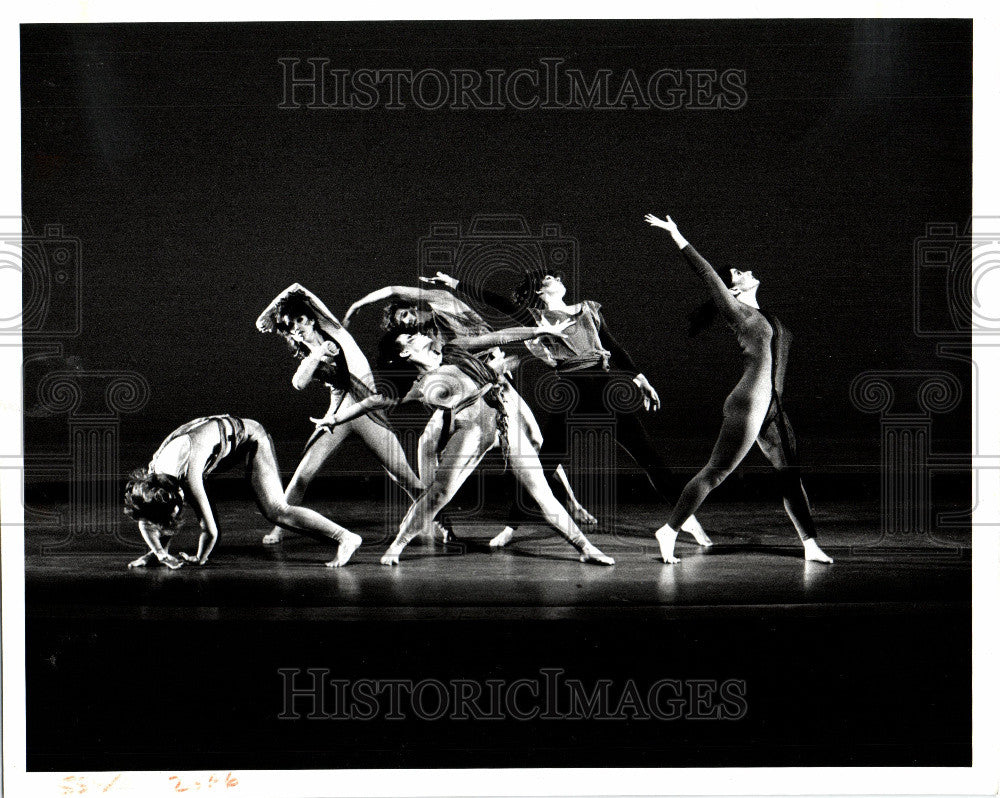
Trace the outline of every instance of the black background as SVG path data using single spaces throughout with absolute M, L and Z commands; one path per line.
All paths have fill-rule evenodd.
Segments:
M 967 384 L 967 368 L 934 358 L 934 342 L 913 336 L 913 243 L 933 221 L 964 225 L 971 213 L 971 21 L 739 21 L 27 26 L 22 29 L 24 214 L 36 231 L 55 222 L 81 241 L 82 333 L 63 344 L 74 368 L 137 370 L 150 381 L 152 398 L 141 414 L 123 417 L 126 469 L 142 462 L 167 431 L 190 417 L 223 411 L 260 419 L 291 458 L 310 432 L 307 417 L 324 408 L 323 394 L 295 395 L 288 382 L 293 366 L 280 342 L 253 330 L 255 316 L 279 290 L 296 280 L 315 290 L 338 315 L 357 297 L 382 285 L 416 283 L 418 242 L 436 221 L 468 224 L 477 213 L 521 213 L 535 232 L 553 222 L 579 244 L 579 271 L 568 297 L 598 299 L 612 329 L 663 396 L 664 410 L 647 421 L 674 463 L 701 463 L 712 435 L 701 422 L 707 407 L 713 418 L 739 373 L 738 353 L 724 328 L 689 340 L 685 317 L 705 296 L 665 234 L 644 225 L 644 213 L 672 214 L 688 238 L 718 267 L 752 268 L 763 281 L 759 299 L 796 334 L 786 397 L 811 467 L 870 468 L 878 464 L 877 421 L 852 407 L 847 389 L 854 375 L 870 369 L 948 368 Z M 661 68 L 745 69 L 748 103 L 740 110 L 608 111 L 282 110 L 282 58 L 329 58 L 331 68 L 540 68 L 538 58 L 563 58 L 563 68 L 612 69 L 614 87 L 630 67 L 643 79 Z M 50 449 L 65 440 L 64 421 L 38 410 L 28 369 L 28 448 Z M 934 422 L 939 451 L 968 451 L 968 403 Z M 358 319 L 354 334 L 371 352 L 380 312 L 372 309 Z M 946 302 L 938 285 L 927 301 L 938 308 Z M 355 467 L 377 467 L 364 452 Z

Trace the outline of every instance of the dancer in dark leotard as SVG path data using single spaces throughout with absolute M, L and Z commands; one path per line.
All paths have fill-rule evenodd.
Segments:
M 125 512 L 138 523 L 140 533 L 151 551 L 129 564 L 130 568 L 143 567 L 156 560 L 172 569 L 180 568 L 184 563 L 205 564 L 218 538 L 218 525 L 204 486 L 204 477 L 240 463 L 244 465 L 261 511 L 270 522 L 290 530 L 339 544 L 338 556 L 327 566 L 336 567 L 345 565 L 362 541 L 360 537 L 311 510 L 288 503 L 283 494 L 272 440 L 259 422 L 225 415 L 197 418 L 174 430 L 159 447 L 147 467 L 132 474 L 125 490 Z M 169 543 L 176 531 L 185 500 L 190 501 L 200 520 L 201 531 L 196 554 L 181 553 L 180 560 L 169 553 Z
M 674 545 L 680 525 L 699 508 L 709 493 L 716 487 L 742 462 L 755 441 L 779 473 L 784 506 L 802 541 L 807 560 L 829 563 L 834 562 L 819 547 L 808 500 L 802 483 L 793 433 L 782 406 L 782 395 L 790 334 L 777 320 L 760 310 L 755 297 L 759 282 L 750 271 L 731 270 L 732 288 L 727 287 L 715 270 L 685 239 L 669 216 L 664 220 L 649 214 L 644 218 L 650 225 L 668 230 L 678 248 L 707 287 L 719 311 L 735 333 L 744 355 L 744 375 L 725 401 L 723 425 L 708 463 L 686 486 L 664 525 L 656 533 L 663 561 L 675 564 Z
M 516 408 L 520 399 L 510 384 L 473 354 L 493 347 L 543 335 L 558 337 L 567 325 L 542 323 L 536 326 L 517 328 L 466 338 L 457 338 L 442 347 L 435 340 L 423 333 L 400 334 L 397 339 L 398 352 L 421 374 L 402 400 L 376 395 L 315 421 L 320 427 L 333 428 L 366 412 L 388 408 L 406 401 L 419 401 L 434 409 L 442 409 L 444 417 L 440 455 L 426 491 L 416 500 L 400 526 L 398 535 L 381 560 L 384 565 L 397 565 L 402 550 L 414 536 L 425 531 L 458 490 L 488 451 L 498 445 L 509 458 L 510 468 L 539 504 L 548 520 L 580 553 L 580 561 L 609 565 L 615 562 L 590 543 L 552 493 L 541 472 L 535 452 L 527 438 L 522 417 Z
M 284 337 L 301 361 L 292 381 L 294 387 L 300 391 L 316 380 L 330 388 L 330 408 L 346 408 L 372 394 L 375 381 L 367 360 L 351 335 L 315 295 L 297 283 L 282 291 L 261 314 L 256 323 L 260 332 L 272 332 Z M 286 500 L 294 505 L 302 500 L 309 485 L 325 461 L 334 454 L 351 434 L 355 433 L 378 458 L 389 475 L 413 500 L 423 489 L 423 484 L 409 466 L 404 451 L 385 414 L 372 414 L 358 419 L 354 424 L 344 425 L 335 431 L 317 430 L 308 442 L 301 460 L 286 489 Z M 277 526 L 262 539 L 269 546 L 280 541 L 284 532 Z
M 587 300 L 574 305 L 565 304 L 566 287 L 558 270 L 544 270 L 525 275 L 512 300 L 492 292 L 466 286 L 455 278 L 438 271 L 437 277 L 420 279 L 469 294 L 525 325 L 537 324 L 543 319 L 549 322 L 570 321 L 570 326 L 560 340 L 541 338 L 524 342 L 529 351 L 555 370 L 561 382 L 569 387 L 576 399 L 575 413 L 581 416 L 613 416 L 615 423 L 615 440 L 639 465 L 664 501 L 669 501 L 669 470 L 650 440 L 638 414 L 611 401 L 610 394 L 616 393 L 612 369 L 632 380 L 642 393 L 645 410 L 659 410 L 660 402 L 656 391 L 608 329 L 597 302 Z M 551 412 L 542 429 L 543 442 L 539 454 L 542 466 L 557 496 L 562 492 L 562 484 L 554 478 L 559 463 L 568 453 L 568 411 Z M 490 542 L 493 547 L 508 545 L 515 530 L 528 516 L 519 504 L 512 508 L 505 529 Z M 683 529 L 691 533 L 700 545 L 711 546 L 711 541 L 693 516 L 686 520 Z

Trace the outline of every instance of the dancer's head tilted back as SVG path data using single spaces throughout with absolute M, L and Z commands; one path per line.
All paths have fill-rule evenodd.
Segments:
M 124 513 L 137 522 L 146 521 L 168 529 L 176 526 L 184 505 L 184 493 L 180 480 L 172 475 L 152 472 L 145 468 L 134 471 L 126 484 L 124 500 Z
M 744 296 L 744 301 L 752 295 L 755 296 L 755 293 L 760 284 L 760 280 L 756 278 L 751 270 L 742 271 L 735 268 L 730 268 L 731 284 L 731 291 L 738 299 Z
M 566 291 L 563 272 L 555 269 L 543 269 L 526 272 L 520 284 L 514 289 L 513 300 L 520 308 L 544 308 L 553 300 L 561 302 L 565 298 Z
M 760 284 L 760 279 L 756 278 L 751 270 L 742 271 L 735 268 L 730 268 L 730 292 L 739 300 L 752 307 L 758 307 L 756 299 L 756 292 Z M 695 336 L 712 325 L 718 314 L 718 308 L 714 300 L 708 299 L 688 315 L 689 327 L 688 332 L 691 337 Z
M 400 358 L 422 370 L 426 370 L 437 367 L 441 362 L 441 347 L 435 339 L 422 332 L 415 332 L 409 333 L 403 332 L 396 336 L 395 341 Z

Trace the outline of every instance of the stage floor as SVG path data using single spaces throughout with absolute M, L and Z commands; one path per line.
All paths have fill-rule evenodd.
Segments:
M 768 606 L 795 613 L 912 612 L 915 605 L 962 605 L 970 602 L 971 578 L 967 532 L 883 539 L 873 507 L 843 502 L 817 510 L 821 545 L 836 560 L 833 566 L 804 562 L 796 534 L 780 508 L 757 504 L 726 503 L 706 506 L 699 516 L 716 545 L 702 550 L 682 534 L 677 550 L 683 562 L 669 567 L 659 561 L 653 533 L 663 510 L 651 504 L 620 507 L 611 533 L 602 525 L 587 531 L 594 542 L 617 561 L 613 567 L 583 565 L 563 538 L 538 523 L 523 526 L 515 542 L 504 550 L 491 550 L 487 542 L 501 527 L 502 507 L 469 520 L 458 511 L 452 521 L 459 542 L 445 546 L 414 540 L 395 568 L 378 563 L 393 530 L 383 519 L 383 509 L 372 501 L 312 505 L 363 536 L 365 541 L 345 569 L 324 568 L 335 549 L 291 533 L 276 547 L 260 543 L 269 526 L 251 504 L 231 501 L 218 507 L 222 535 L 208 565 L 172 571 L 161 566 L 128 570 L 125 565 L 138 554 L 106 536 L 82 534 L 52 549 L 59 536 L 37 530 L 27 539 L 26 582 L 28 614 L 112 616 L 191 614 L 238 617 L 246 613 L 339 619 L 495 616 L 553 618 L 609 613 L 703 614 L 740 612 Z M 171 548 L 192 551 L 196 541 L 196 526 L 189 522 Z
M 381 504 L 357 501 L 312 505 L 364 536 L 366 542 L 345 569 L 324 568 L 333 548 L 294 535 L 273 549 L 259 543 L 268 526 L 250 503 L 224 502 L 218 508 L 223 535 L 208 567 L 125 569 L 137 554 L 107 534 L 78 534 L 57 548 L 58 533 L 33 527 L 26 544 L 28 765 L 31 770 L 410 767 L 669 766 L 967 766 L 971 756 L 971 560 L 966 538 L 880 540 L 872 505 L 826 502 L 816 512 L 822 544 L 836 564 L 805 563 L 795 532 L 778 506 L 719 502 L 699 514 L 716 545 L 707 551 L 681 542 L 677 566 L 660 563 L 651 534 L 663 510 L 655 505 L 620 506 L 613 533 L 599 526 L 591 538 L 618 561 L 613 567 L 583 565 L 563 540 L 535 523 L 507 550 L 490 551 L 486 542 L 500 529 L 503 507 L 488 507 L 472 516 L 452 507 L 459 546 L 414 543 L 392 569 L 378 563 L 392 530 Z M 307 715 L 310 698 L 289 700 L 284 673 L 294 672 L 298 687 L 308 683 L 310 667 L 351 685 L 377 679 L 446 685 L 536 682 L 553 668 L 593 690 L 604 684 L 618 697 L 630 684 L 644 692 L 664 677 L 689 687 L 737 680 L 746 690 L 747 712 L 732 722 L 685 716 L 675 721 L 582 718 L 430 721 L 408 710 L 404 721 L 382 715 L 367 721 L 316 720 Z M 178 540 L 183 551 L 193 547 L 196 527 L 189 526 Z M 287 720 L 289 701 L 304 713 Z

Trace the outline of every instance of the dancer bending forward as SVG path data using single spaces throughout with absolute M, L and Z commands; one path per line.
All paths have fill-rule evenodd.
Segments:
M 210 474 L 243 463 L 262 514 L 272 523 L 299 533 L 340 544 L 337 557 L 325 565 L 335 568 L 346 564 L 362 541 L 360 537 L 311 510 L 290 504 L 284 499 L 272 439 L 258 421 L 225 415 L 197 418 L 174 430 L 162 443 L 146 468 L 133 473 L 125 489 L 125 513 L 138 523 L 140 533 L 151 551 L 129 564 L 129 568 L 147 566 L 154 558 L 171 569 L 180 568 L 184 563 L 205 564 L 215 545 L 220 532 L 204 485 L 204 478 Z M 179 559 L 168 552 L 169 544 L 179 525 L 179 520 L 185 501 L 189 501 L 199 518 L 201 529 L 196 555 L 181 553 Z
M 543 323 L 536 327 L 520 327 L 478 336 L 460 337 L 442 346 L 424 333 L 402 333 L 395 339 L 401 357 L 415 367 L 420 376 L 401 400 L 376 395 L 314 422 L 329 429 L 369 412 L 381 410 L 408 401 L 419 401 L 433 410 L 445 411 L 437 461 L 426 492 L 417 499 L 405 517 L 396 538 L 380 561 L 387 566 L 397 564 L 402 550 L 413 537 L 425 531 L 452 498 L 489 450 L 500 445 L 515 475 L 540 506 L 547 521 L 580 552 L 580 561 L 608 565 L 615 563 L 587 539 L 555 496 L 545 479 L 517 406 L 521 399 L 507 381 L 474 356 L 476 352 L 542 335 L 561 336 L 565 323 L 553 325 Z
M 687 242 L 669 216 L 664 220 L 649 214 L 644 218 L 650 225 L 667 230 L 682 254 L 705 283 L 718 310 L 735 333 L 744 355 L 744 375 L 725 401 L 723 425 L 708 463 L 684 488 L 666 523 L 655 534 L 664 563 L 675 563 L 674 546 L 681 524 L 696 512 L 706 498 L 743 460 L 755 442 L 778 472 L 786 511 L 801 539 L 807 560 L 828 563 L 834 562 L 819 547 L 808 500 L 800 478 L 800 470 L 793 432 L 782 406 L 782 393 L 791 335 L 777 319 L 760 310 L 756 298 L 759 282 L 750 271 L 731 270 L 732 288 L 728 288 L 712 266 Z
M 291 383 L 298 390 L 303 390 L 313 381 L 325 384 L 330 390 L 330 412 L 347 407 L 373 394 L 374 380 L 368 361 L 353 338 L 319 298 L 296 282 L 281 293 L 261 314 L 256 323 L 260 332 L 274 332 L 286 339 L 300 363 Z M 351 434 L 355 433 L 376 456 L 390 476 L 413 500 L 423 490 L 423 484 L 410 468 L 403 449 L 386 416 L 379 413 L 358 419 L 335 430 L 317 429 L 306 445 L 304 454 L 285 492 L 286 501 L 295 504 L 302 500 L 309 485 L 325 461 L 334 454 Z M 277 526 L 262 539 L 264 544 L 275 544 L 281 541 L 282 530 Z

